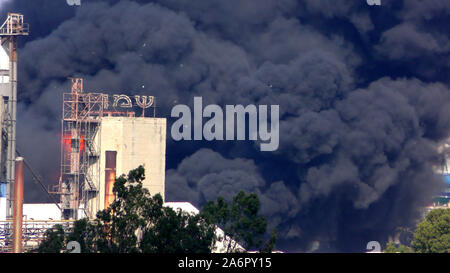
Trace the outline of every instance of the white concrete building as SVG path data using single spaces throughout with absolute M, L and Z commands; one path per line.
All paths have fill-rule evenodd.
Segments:
M 165 168 L 166 146 L 166 118 L 139 117 L 103 117 L 101 121 L 100 129 L 97 137 L 100 137 L 100 159 L 98 163 L 100 167 L 93 165 L 92 168 L 101 170 L 97 177 L 99 187 L 99 191 L 96 197 L 91 201 L 92 208 L 96 211 L 104 209 L 105 197 L 106 151 L 112 151 L 117 152 L 116 157 L 116 164 L 115 168 L 117 177 L 123 174 L 127 175 L 129 171 L 136 168 L 140 165 L 144 165 L 146 178 L 143 182 L 143 186 L 153 195 L 158 193 L 161 194 L 164 201 L 165 183 Z

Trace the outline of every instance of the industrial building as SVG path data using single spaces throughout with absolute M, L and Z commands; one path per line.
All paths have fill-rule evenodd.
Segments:
M 105 208 L 113 201 L 114 197 L 112 190 L 116 176 L 127 173 L 141 165 L 146 168 L 146 178 L 143 182 L 143 186 L 149 190 L 151 194 L 161 194 L 164 201 L 165 170 L 166 118 L 155 118 L 154 97 L 148 96 L 134 96 L 135 103 L 126 95 L 111 95 L 100 93 L 86 93 L 83 89 L 83 80 L 75 77 L 72 81 L 71 93 L 63 93 L 61 129 L 61 176 L 58 184 L 54 186 L 46 193 L 57 196 L 55 204 L 24 204 L 21 219 L 24 233 L 23 238 L 24 246 L 30 248 L 36 247 L 38 241 L 42 236 L 46 229 L 56 224 L 62 224 L 69 229 L 74 220 L 82 218 L 95 218 L 96 212 Z M 7 202 L 16 200 L 7 193 L 7 183 L 3 183 L 0 189 L 0 248 L 8 249 L 13 232 L 11 215 L 8 211 Z M 136 108 L 141 112 L 141 116 L 136 116 Z M 154 110 L 146 112 L 150 117 L 145 115 L 145 109 Z M 23 189 L 21 193 L 23 200 Z
M 439 195 L 435 196 L 431 202 L 430 206 L 426 207 L 425 216 L 428 211 L 437 208 L 450 208 L 450 157 L 445 151 L 450 150 L 450 139 L 438 147 L 438 151 L 442 154 L 446 155 L 441 165 L 435 167 L 435 172 L 439 174 L 442 177 L 444 185 L 444 189 Z
M 24 21 L 23 15 L 9 12 L 7 20 L 0 26 L 1 45 L 0 50 L 0 234 L 0 252 L 20 252 L 37 246 L 46 230 L 56 224 L 61 224 L 69 232 L 74 220 L 86 217 L 91 219 L 95 217 L 96 212 L 105 208 L 114 200 L 112 189 L 116 176 L 127 173 L 140 165 L 145 166 L 146 178 L 143 184 L 152 194 L 160 193 L 164 201 L 165 185 L 166 132 L 166 119 L 156 117 L 156 101 L 153 96 L 100 93 L 89 92 L 84 89 L 83 78 L 71 78 L 71 88 L 63 95 L 61 125 L 61 153 L 60 178 L 54 186 L 45 190 L 55 203 L 37 204 L 23 204 L 23 168 L 27 166 L 26 158 L 18 157 L 16 146 L 17 82 L 17 45 L 19 37 L 29 34 L 29 26 Z M 437 170 L 449 187 L 436 197 L 431 208 L 448 207 L 450 203 L 450 157 Z M 180 209 L 188 213 L 198 214 L 198 210 L 192 204 L 185 202 L 167 202 L 163 204 L 176 210 Z M 231 237 L 217 243 L 215 252 L 223 252 Z M 216 232 L 218 236 L 224 236 L 223 231 L 217 227 Z M 450 144 L 445 144 L 440 148 L 450 148 Z M 243 250 L 241 246 L 237 244 L 237 248 Z
M 154 96 L 142 95 L 129 96 L 122 94 L 113 95 L 105 93 L 86 92 L 83 87 L 83 78 L 71 78 L 71 91 L 63 93 L 61 127 L 61 152 L 60 179 L 56 185 L 46 188 L 24 158 L 20 157 L 15 146 L 17 90 L 17 36 L 28 35 L 28 25 L 23 22 L 23 15 L 10 12 L 6 21 L 0 28 L 1 43 L 0 54 L 0 115 L 2 136 L 0 142 L 0 252 L 23 252 L 37 247 L 46 230 L 57 224 L 62 225 L 66 232 L 70 231 L 75 220 L 85 218 L 93 219 L 98 211 L 107 207 L 114 200 L 113 185 L 117 176 L 125 174 L 141 165 L 145 168 L 145 179 L 142 185 L 152 194 L 160 193 L 164 201 L 165 185 L 166 127 L 166 118 L 156 118 L 156 102 Z M 24 167 L 29 169 L 35 182 L 39 182 L 47 195 L 52 199 L 55 203 L 23 204 L 24 184 Z M 192 204 L 185 202 L 168 202 L 163 205 L 195 215 L 199 212 Z M 230 238 L 224 240 L 216 243 L 216 252 L 222 252 L 230 241 L 239 249 L 244 249 Z M 223 231 L 217 227 L 216 232 L 218 236 L 224 237 Z
M 151 109 L 154 103 L 154 98 L 149 96 L 135 96 L 135 105 L 127 95 L 113 95 L 111 99 L 108 94 L 83 92 L 83 79 L 72 79 L 71 93 L 63 93 L 63 101 L 61 143 L 61 174 L 59 182 L 48 193 L 57 196 L 55 204 L 24 204 L 22 214 L 23 238 L 26 246 L 34 248 L 46 229 L 58 223 L 63 224 L 68 227 L 74 220 L 86 217 L 91 219 L 95 218 L 96 212 L 105 208 L 113 201 L 114 197 L 112 190 L 116 176 L 127 173 L 141 165 L 146 168 L 146 178 L 143 182 L 143 186 L 149 190 L 151 194 L 161 194 L 164 200 L 165 171 L 166 119 L 154 117 L 155 111 L 147 111 L 151 116 L 145 116 L 145 109 Z M 0 248 L 10 246 L 10 238 L 13 232 L 11 216 L 7 209 L 8 200 L 16 200 L 5 190 L 8 184 L 4 183 L 1 188 L 0 209 Z M 137 107 L 143 112 L 138 117 L 133 109 Z M 23 200 L 23 189 L 21 193 Z
M 106 158 L 108 153 L 112 153 L 115 157 L 115 174 L 119 175 L 127 173 L 140 165 L 144 166 L 147 178 L 143 182 L 143 186 L 149 190 L 151 194 L 161 193 L 164 201 L 165 183 L 165 163 L 166 119 L 162 118 L 132 117 L 103 117 L 99 137 L 101 138 L 100 159 L 99 191 L 98 200 L 105 200 L 105 183 L 100 183 L 100 181 L 106 181 L 109 179 L 105 179 L 107 163 Z M 93 210 L 97 211 L 105 208 L 105 202 L 99 202 L 97 207 L 93 206 Z M 105 161 L 105 166 L 100 163 Z
M 154 108 L 154 97 L 148 96 L 135 96 L 135 104 L 133 104 L 131 98 L 125 95 L 113 95 L 112 100 L 110 95 L 101 93 L 85 93 L 83 89 L 83 79 L 77 78 L 72 80 L 72 89 L 70 93 L 63 94 L 61 157 L 61 177 L 58 185 L 52 189 L 51 193 L 59 195 L 61 199 L 62 219 L 77 219 L 81 217 L 94 218 L 97 211 L 107 207 L 113 198 L 112 190 L 116 175 L 126 174 L 131 170 L 143 165 L 146 169 L 146 178 L 143 184 L 152 194 L 161 194 L 164 198 L 166 122 L 166 118 L 145 117 L 145 109 Z M 133 108 L 139 107 L 143 110 L 141 116 L 137 117 Z M 155 114 L 154 109 L 148 113 Z M 84 211 L 80 216 L 79 210 Z
M 68 228 L 74 220 L 86 217 L 94 218 L 97 211 L 107 207 L 113 199 L 112 190 L 116 175 L 125 174 L 143 164 L 146 170 L 146 178 L 142 185 L 153 194 L 159 193 L 164 197 L 165 174 L 166 118 L 156 118 L 156 104 L 154 96 L 142 95 L 129 96 L 121 94 L 117 95 L 85 92 L 83 88 L 83 81 L 80 77 L 72 79 L 71 91 L 63 94 L 61 126 L 61 155 L 60 178 L 56 185 L 44 191 L 54 200 L 54 204 L 23 204 L 23 167 L 30 167 L 23 158 L 17 159 L 16 144 L 17 74 L 17 37 L 29 34 L 29 26 L 23 20 L 23 14 L 9 13 L 7 19 L 0 28 L 1 45 L 0 50 L 0 116 L 1 125 L 0 150 L 0 251 L 10 251 L 12 246 L 14 252 L 21 252 L 24 246 L 36 246 L 38 239 L 42 237 L 44 230 L 60 222 Z M 15 166 L 20 166 L 21 172 L 17 176 Z M 24 244 L 14 241 L 20 237 Z M 34 173 L 33 179 L 40 180 Z

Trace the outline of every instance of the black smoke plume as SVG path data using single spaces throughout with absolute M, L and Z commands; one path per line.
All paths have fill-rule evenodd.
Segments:
M 436 147 L 448 137 L 450 128 L 449 53 L 450 46 L 447 28 L 449 20 L 450 2 L 443 0 L 382 1 L 382 6 L 367 6 L 366 1 L 292 0 L 235 0 L 93 1 L 83 0 L 80 7 L 69 7 L 64 0 L 33 1 L 17 0 L 1 7 L 4 19 L 7 11 L 23 12 L 33 34 L 22 42 L 19 55 L 19 101 L 18 142 L 22 152 L 51 185 L 57 183 L 59 168 L 58 138 L 61 112 L 61 93 L 69 90 L 68 77 L 84 77 L 86 90 L 110 93 L 150 94 L 157 97 L 158 116 L 167 117 L 171 125 L 170 110 L 177 103 L 192 105 L 194 96 L 202 96 L 204 104 L 280 104 L 280 148 L 274 152 L 259 152 L 259 146 L 251 142 L 173 142 L 168 133 L 166 185 L 167 201 L 189 201 L 198 206 L 220 195 L 228 199 L 241 189 L 259 194 L 263 213 L 279 231 L 278 248 L 287 251 L 364 251 L 367 243 L 373 240 L 383 242 L 399 228 L 412 225 L 419 218 L 420 210 L 441 187 L 442 180 L 433 170 L 443 159 Z M 25 194 L 28 202 L 47 201 L 36 186 Z

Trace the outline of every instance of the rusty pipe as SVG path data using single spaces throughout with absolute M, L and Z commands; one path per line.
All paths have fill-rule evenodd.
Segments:
M 13 253 L 21 253 L 23 248 L 22 241 L 22 232 L 23 210 L 24 183 L 24 159 L 21 157 L 17 157 L 15 163 L 15 173 L 14 194 L 13 217 Z
M 105 154 L 105 190 L 104 209 L 107 209 L 112 202 L 114 201 L 114 197 L 113 188 L 116 176 L 116 162 L 117 152 L 115 151 L 106 151 Z

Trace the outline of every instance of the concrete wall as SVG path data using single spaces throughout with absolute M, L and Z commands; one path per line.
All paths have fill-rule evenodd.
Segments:
M 3 46 L 1 46 L 0 49 L 0 70 L 9 70 L 9 53 L 7 52 L 7 48 L 6 48 Z M 4 45 L 7 47 L 7 44 Z M 9 77 L 7 80 L 9 81 Z
M 0 197 L 0 221 L 2 221 L 6 220 L 6 207 L 7 201 L 6 197 Z
M 6 50 L 1 45 L 0 48 L 0 96 L 10 96 L 11 90 L 11 89 L 9 81 L 9 56 Z
M 152 195 L 159 193 L 164 197 L 165 187 L 165 165 L 166 143 L 166 118 L 130 117 L 102 117 L 100 132 L 99 130 L 101 151 L 99 165 L 100 163 L 99 186 L 99 193 L 94 203 L 91 203 L 93 207 L 98 207 L 95 211 L 104 209 L 105 187 L 105 151 L 117 151 L 117 159 L 116 172 L 117 176 L 125 174 L 141 165 L 145 167 L 146 178 L 143 183 L 144 187 L 148 189 Z

